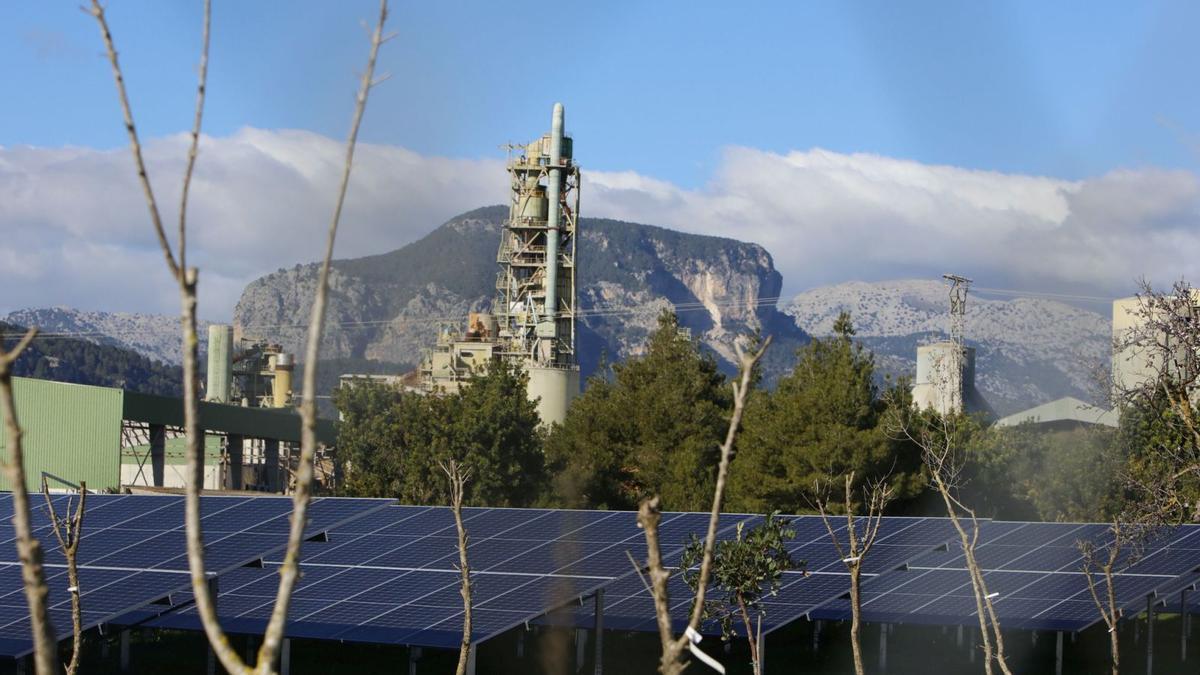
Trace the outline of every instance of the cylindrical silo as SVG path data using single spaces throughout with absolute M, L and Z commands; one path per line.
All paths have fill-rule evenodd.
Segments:
M 528 396 L 531 400 L 537 400 L 537 407 L 542 423 L 547 426 L 554 423 L 563 423 L 570 403 L 579 394 L 579 370 L 570 368 L 543 367 L 527 365 L 529 379 L 527 388 Z
M 233 329 L 231 325 L 213 324 L 208 329 L 207 362 L 207 372 L 205 400 L 224 403 L 229 403 L 231 395 L 232 373 Z
M 290 405 L 294 365 L 294 357 L 292 353 L 281 352 L 274 358 L 274 371 L 272 397 L 273 407 L 280 408 Z

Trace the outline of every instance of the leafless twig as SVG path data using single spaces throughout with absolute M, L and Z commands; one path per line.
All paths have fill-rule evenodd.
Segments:
M 36 336 L 37 328 L 30 328 L 12 349 L 6 351 L 0 342 L 0 407 L 6 426 L 8 455 L 3 461 L 13 500 L 13 523 L 25 594 L 30 613 L 31 629 L 33 635 L 35 668 L 39 674 L 58 673 L 59 663 L 54 630 L 49 618 L 47 602 L 48 593 L 43 566 L 43 554 L 40 542 L 33 536 L 29 499 L 24 466 L 23 435 L 15 405 L 12 381 L 12 366 Z
M 678 675 L 686 667 L 687 659 L 685 653 L 692 644 L 690 635 L 695 634 L 702 619 L 706 596 L 729 465 L 733 457 L 735 442 L 748 397 L 752 388 L 756 367 L 772 340 L 768 336 L 754 353 L 747 354 L 737 345 L 740 368 L 738 378 L 731 384 L 734 394 L 734 406 L 725 440 L 721 447 L 716 483 L 695 596 L 687 629 L 683 636 L 675 637 L 672 630 L 668 587 L 669 573 L 662 564 L 658 527 L 661 518 L 660 499 L 656 496 L 641 502 L 637 522 L 644 530 L 648 554 L 647 563 L 662 651 L 659 670 L 662 675 Z
M 197 270 L 186 267 L 186 207 L 199 141 L 206 86 L 211 0 L 205 2 L 203 43 L 192 138 L 180 204 L 178 261 L 166 236 L 160 212 L 147 175 L 140 144 L 113 40 L 99 0 L 93 0 L 89 13 L 98 21 L 111 63 L 134 159 L 155 232 L 171 273 L 179 284 L 182 310 L 185 425 L 189 476 L 185 515 L 189 564 L 197 610 L 212 648 L 226 670 L 232 673 L 250 673 L 250 669 L 231 646 L 220 626 L 213 600 L 207 590 L 199 497 L 203 473 L 203 458 L 200 452 L 201 434 L 198 412 L 196 309 Z M 304 399 L 301 405 L 301 449 L 288 542 L 275 603 L 253 671 L 260 673 L 272 672 L 281 647 L 283 630 L 298 571 L 299 555 L 311 493 L 316 442 L 315 382 L 318 352 L 323 325 L 332 252 L 348 186 L 357 136 L 370 90 L 379 47 L 385 39 L 382 32 L 387 15 L 387 0 L 381 0 L 379 18 L 371 43 L 367 69 L 363 75 L 347 145 L 346 158 L 328 234 L 319 283 L 313 302 L 303 380 Z
M 65 667 L 66 675 L 75 675 L 78 669 L 82 650 L 82 622 L 81 591 L 77 566 L 77 554 L 81 536 L 86 505 L 87 491 L 87 483 L 81 480 L 79 490 L 79 500 L 74 511 L 72 511 L 72 498 L 68 497 L 66 516 L 59 518 L 51 497 L 46 477 L 42 476 L 42 490 L 55 536 L 66 560 L 68 574 L 69 592 L 71 596 L 73 633 L 73 648 L 71 660 Z
M 894 411 L 890 423 L 896 433 L 919 447 L 932 485 L 943 502 L 948 518 L 958 536 L 974 594 L 982 644 L 985 674 L 993 675 L 993 662 L 1004 675 L 1011 675 L 999 621 L 981 568 L 977 561 L 976 550 L 980 534 L 980 526 L 975 512 L 959 499 L 958 494 L 963 483 L 966 461 L 960 424 L 962 413 L 941 415 L 928 411 L 917 413 L 899 406 L 890 406 Z
M 846 541 L 844 545 L 832 525 L 829 514 L 830 501 L 827 486 L 815 485 L 816 506 L 833 544 L 849 573 L 852 616 L 851 627 L 851 648 L 856 675 L 864 675 L 865 671 L 863 662 L 860 637 L 861 616 L 861 573 L 863 565 L 878 536 L 884 512 L 895 495 L 888 481 L 888 475 L 868 482 L 864 485 L 862 503 L 866 512 L 861 519 L 855 515 L 853 482 L 855 472 L 851 472 L 844 477 L 844 496 L 842 505 L 846 520 Z
M 471 648 L 472 626 L 472 588 L 468 556 L 468 548 L 469 538 L 463 522 L 462 514 L 465 486 L 470 477 L 470 469 L 465 468 L 455 460 L 451 459 L 439 465 L 446 474 L 450 485 L 451 506 L 456 528 L 461 580 L 460 593 L 463 599 L 464 609 L 463 629 L 456 675 L 466 675 Z
M 303 399 L 299 407 L 302 425 L 300 458 L 294 495 L 289 541 L 280 572 L 280 583 L 274 608 L 259 653 L 259 669 L 269 667 L 278 656 L 292 592 L 297 579 L 300 550 L 307 521 L 307 509 L 311 496 L 317 440 L 316 375 L 328 294 L 328 283 L 335 241 L 351 174 L 357 138 L 371 88 L 379 50 L 384 40 L 383 30 L 388 14 L 388 0 L 381 0 L 378 20 L 372 38 L 367 66 L 362 76 L 354 114 L 346 145 L 345 161 L 329 229 L 308 331 L 302 390 Z

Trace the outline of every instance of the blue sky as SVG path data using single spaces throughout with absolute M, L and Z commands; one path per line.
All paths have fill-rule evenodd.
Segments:
M 511 3 L 473 3 L 396 3 L 390 26 L 400 34 L 384 51 L 381 67 L 394 78 L 377 92 L 363 138 L 434 155 L 471 158 L 497 155 L 497 145 L 538 132 L 551 102 L 565 101 L 586 167 L 603 170 L 633 170 L 693 188 L 708 179 L 723 145 L 744 145 L 778 152 L 819 147 L 841 152 L 868 152 L 936 164 L 1073 178 L 1140 164 L 1196 169 L 1200 159 L 1191 138 L 1200 136 L 1200 87 L 1193 85 L 1200 52 L 1198 3 L 880 2 L 841 3 L 617 2 L 531 5 L 526 13 Z M 214 13 L 211 83 L 206 130 L 224 136 L 244 126 L 305 129 L 340 139 L 365 41 L 360 21 L 373 18 L 374 2 L 343 2 L 237 3 L 217 1 Z M 120 126 L 112 123 L 114 99 L 95 24 L 72 2 L 8 8 L 0 27 L 0 55 L 10 96 L 0 112 L 0 144 L 112 146 L 123 143 Z M 200 3 L 111 0 L 108 9 L 144 132 L 154 136 L 180 131 L 189 123 Z
M 1200 264 L 1181 252 L 1200 248 L 1200 44 L 1200 2 L 802 2 L 395 3 L 379 69 L 393 77 L 373 92 L 361 139 L 370 146 L 356 170 L 339 256 L 376 254 L 408 243 L 457 213 L 506 198 L 500 145 L 543 133 L 553 101 L 563 101 L 585 179 L 583 212 L 760 242 L 773 254 L 787 293 L 839 281 L 939 275 L 949 269 L 971 274 L 988 286 L 1109 296 L 1128 294 L 1138 275 L 1197 275 Z M 377 4 L 371 1 L 216 2 L 205 127 L 192 211 L 197 261 L 207 270 L 206 317 L 226 318 L 245 283 L 264 273 L 317 256 L 310 244 L 325 225 L 340 148 Z M 93 309 L 174 311 L 169 284 L 148 284 L 128 269 L 159 264 L 132 173 L 112 82 L 96 23 L 73 3 L 40 2 L 0 9 L 0 226 L 20 248 L 0 243 L 0 311 L 59 303 Z M 108 13 L 157 186 L 168 199 L 183 165 L 181 140 L 192 116 L 201 1 L 109 0 Z

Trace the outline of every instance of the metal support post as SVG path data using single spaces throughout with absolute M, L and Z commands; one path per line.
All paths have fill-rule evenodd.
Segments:
M 961 649 L 963 645 L 963 633 L 964 629 L 961 624 L 956 627 L 956 646 Z
M 279 441 L 276 439 L 264 439 L 264 470 L 266 487 L 268 492 L 277 493 L 281 491 L 280 484 L 280 460 Z
M 879 662 L 879 673 L 886 673 L 887 669 L 887 646 L 888 624 L 880 624 L 880 631 Z
M 218 608 L 219 586 L 218 578 L 215 573 L 209 572 L 207 580 L 207 586 L 214 612 L 219 614 Z M 217 668 L 216 658 L 215 653 L 206 639 L 207 663 L 206 671 L 207 675 L 215 675 Z
M 280 654 L 280 662 L 279 675 L 290 675 L 290 648 L 291 646 L 290 639 L 284 638 L 282 642 Z
M 130 632 L 128 628 L 120 632 L 119 637 L 119 655 L 120 661 L 119 668 L 121 673 L 130 673 Z
M 239 490 L 243 489 L 243 463 L 244 441 L 242 435 L 230 434 L 226 438 L 226 442 L 228 458 L 228 473 L 227 488 L 234 490 Z
M 1056 636 L 1055 659 L 1055 675 L 1062 675 L 1063 669 L 1063 635 L 1062 631 L 1058 631 Z
M 1180 596 L 1180 617 L 1181 653 L 1181 662 L 1186 662 L 1187 654 L 1187 642 L 1189 630 L 1189 618 L 1187 606 L 1187 589 L 1182 589 Z
M 149 437 L 152 474 L 152 484 L 156 487 L 163 487 L 165 478 L 165 425 L 150 424 L 149 429 Z
M 818 650 L 821 630 L 823 621 L 818 620 L 814 623 L 814 627 L 812 641 L 812 648 L 815 653 Z
M 976 658 L 975 635 L 972 630 L 969 634 L 968 648 L 969 654 L 969 662 L 973 664 Z
M 525 637 L 526 630 L 522 629 L 517 634 L 516 657 L 519 659 L 524 657 Z
M 1151 597 L 1147 597 L 1147 612 L 1146 616 L 1147 624 L 1147 632 L 1146 636 L 1147 640 L 1147 658 L 1146 675 L 1152 675 L 1153 671 L 1153 648 L 1154 610 L 1153 604 L 1154 599 Z
M 408 675 L 417 675 L 417 664 L 422 655 L 422 647 L 410 647 L 408 657 Z
M 466 675 L 476 675 L 476 658 L 478 646 L 473 644 L 470 648 L 466 670 Z
M 595 637 L 594 652 L 594 675 L 603 675 L 603 646 L 604 624 L 604 589 L 598 589 L 594 596 L 594 633 Z
M 575 672 L 581 671 L 584 665 L 584 661 L 586 656 L 587 636 L 587 629 L 575 629 Z

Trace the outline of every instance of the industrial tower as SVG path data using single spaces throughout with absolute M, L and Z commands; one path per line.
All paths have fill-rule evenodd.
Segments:
M 572 139 L 564 134 L 564 112 L 562 104 L 554 104 L 551 132 L 528 144 L 511 146 L 507 169 L 510 175 L 511 193 L 509 213 L 502 232 L 497 257 L 496 298 L 491 315 L 471 314 L 466 332 L 460 338 L 444 331 L 422 367 L 426 389 L 454 390 L 474 374 L 482 371 L 490 359 L 501 358 L 524 367 L 529 377 L 528 396 L 538 400 L 539 413 L 545 424 L 563 421 L 569 403 L 579 391 L 579 369 L 576 357 L 576 230 L 579 205 L 580 171 L 573 161 Z

